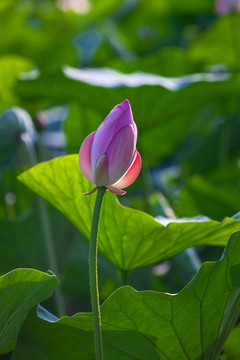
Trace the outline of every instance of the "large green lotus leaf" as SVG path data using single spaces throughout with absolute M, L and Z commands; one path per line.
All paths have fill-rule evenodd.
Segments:
M 204 105 L 231 98 L 238 98 L 240 93 L 240 80 L 236 78 L 230 78 L 226 75 L 208 74 L 195 74 L 179 78 L 168 78 L 158 75 L 135 72 L 127 75 L 110 69 L 78 69 L 66 66 L 63 71 L 45 75 L 43 74 L 34 79 L 19 80 L 16 91 L 26 106 L 26 101 L 38 102 L 45 99 L 61 102 L 79 102 L 82 107 L 93 109 L 99 115 L 89 122 L 85 129 L 83 127 L 79 137 L 79 144 L 88 135 L 89 131 L 94 131 L 99 125 L 99 117 L 103 120 L 113 107 L 127 98 L 131 103 L 133 114 L 139 130 L 138 146 L 145 164 L 151 164 L 158 163 L 161 158 L 171 153 L 186 135 L 187 130 L 195 115 Z M 86 122 L 84 115 L 74 121 Z M 68 126 L 68 134 L 73 133 L 76 124 L 72 123 L 73 130 L 69 131 L 70 124 Z
M 184 176 L 182 173 L 182 178 L 185 178 L 192 174 L 205 174 L 205 178 L 208 177 L 207 173 L 211 171 L 214 174 L 219 174 L 219 169 L 223 169 L 221 176 L 218 175 L 218 182 L 222 183 L 228 173 L 230 182 L 236 181 L 232 177 L 232 170 L 226 169 L 225 165 L 236 153 L 240 151 L 240 144 L 239 140 L 240 136 L 239 115 L 238 116 L 239 100 L 235 103 L 227 102 L 226 110 L 218 104 L 214 109 L 213 105 L 203 107 L 202 111 L 198 113 L 199 127 L 195 121 L 195 129 L 189 128 L 186 138 L 187 139 L 178 149 L 176 153 L 177 155 L 178 161 L 183 167 Z M 213 118 L 217 121 L 217 126 L 213 125 Z M 192 134 L 193 136 L 192 141 L 188 141 Z
M 6 353 L 14 349 L 20 329 L 28 313 L 32 307 L 51 296 L 54 289 L 58 284 L 58 281 L 55 275 L 50 275 L 31 269 L 16 269 L 0 277 L 0 354 Z
M 239 177 L 240 179 L 239 154 L 227 160 L 224 165 L 218 168 L 214 168 L 211 172 L 204 176 L 196 174 L 189 178 L 185 185 L 182 189 L 177 200 L 176 211 L 179 216 L 195 216 L 199 214 L 203 214 L 215 219 L 219 220 L 225 215 L 231 216 L 240 211 L 240 207 L 239 202 L 240 194 Z
M 223 184 L 211 181 L 208 179 L 200 175 L 193 175 L 187 182 L 185 186 L 180 193 L 177 202 L 176 211 L 179 216 L 195 216 L 200 213 L 215 219 L 222 219 L 223 214 L 231 216 L 240 210 L 239 200 L 240 194 L 240 189 L 237 185 L 233 187 L 231 182 Z
M 229 332 L 237 320 L 240 312 L 240 232 L 236 232 L 231 236 L 224 256 L 219 262 L 203 264 L 199 271 L 189 284 L 179 293 L 175 295 L 150 291 L 138 292 L 130 287 L 124 287 L 119 289 L 111 295 L 101 307 L 104 353 L 106 360 L 128 360 L 132 359 L 145 360 L 201 360 L 216 360 Z M 69 359 L 71 353 L 71 359 L 94 360 L 93 350 L 92 323 L 91 314 L 77 314 L 72 317 L 64 317 L 52 324 L 37 317 L 35 309 L 28 317 L 24 323 L 14 355 L 12 360 L 31 359 L 34 351 L 35 360 L 46 358 L 62 360 Z
M 113 194 L 107 193 L 105 197 L 101 217 L 99 233 L 99 249 L 112 263 L 122 270 L 130 270 L 144 266 L 169 257 L 189 247 L 206 244 L 211 245 L 225 245 L 228 236 L 234 231 L 240 229 L 240 222 L 226 217 L 225 222 L 209 221 L 195 221 L 170 223 L 167 227 L 157 222 L 154 218 L 143 212 L 121 206 Z M 94 186 L 80 173 L 77 155 L 69 155 L 41 163 L 20 175 L 19 179 L 34 191 L 49 201 L 68 217 L 71 222 L 89 239 L 90 233 L 93 209 L 96 195 L 87 196 L 82 194 L 91 190 Z
M 240 31 L 240 14 L 236 12 L 232 14 L 218 18 L 209 29 L 202 33 L 196 41 L 194 42 L 189 51 L 189 55 L 195 60 L 200 60 L 206 64 L 225 64 L 229 66 L 239 70 L 240 41 L 238 35 Z
M 150 73 L 157 74 L 162 76 L 171 77 L 183 76 L 183 75 L 196 73 L 199 69 L 199 65 L 195 62 L 192 62 L 186 50 L 176 47 L 165 47 L 159 51 L 154 53 L 144 55 L 139 58 L 127 62 L 120 59 L 112 59 L 106 64 L 111 68 L 118 70 L 124 73 L 129 73 L 137 71 L 145 72 Z

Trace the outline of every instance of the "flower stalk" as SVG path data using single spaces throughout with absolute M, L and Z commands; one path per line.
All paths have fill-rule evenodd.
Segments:
M 122 188 L 126 188 L 134 182 L 139 174 L 141 167 L 141 157 L 136 148 L 137 138 L 137 128 L 133 118 L 131 107 L 128 100 L 124 100 L 121 104 L 116 105 L 100 125 L 97 130 L 88 135 L 83 142 L 80 148 L 79 155 L 79 166 L 82 173 L 95 187 L 89 192 L 83 195 L 89 195 L 98 190 L 94 209 L 90 239 L 89 258 L 89 269 L 90 291 L 93 317 L 94 337 L 96 360 L 103 360 L 103 351 L 101 327 L 101 321 L 99 301 L 97 264 L 98 232 L 99 219 L 103 197 L 107 189 L 117 195 L 123 195 L 127 192 Z M 124 283 L 128 282 L 124 273 Z
M 94 338 L 95 352 L 96 360 L 104 360 L 103 353 L 102 333 L 101 328 L 101 320 L 99 300 L 98 282 L 97 261 L 98 239 L 98 230 L 100 214 L 103 197 L 106 190 L 105 185 L 97 188 L 98 190 L 94 210 L 91 230 L 89 252 L 89 271 L 90 291 L 93 319 L 94 334 Z

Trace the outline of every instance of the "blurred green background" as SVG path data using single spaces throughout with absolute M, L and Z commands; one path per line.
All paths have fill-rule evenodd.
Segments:
M 5 0 L 0 3 L 0 228 L 0 274 L 18 267 L 30 267 L 45 271 L 51 267 L 45 239 L 51 237 L 57 261 L 56 268 L 67 314 L 90 310 L 88 280 L 88 243 L 62 214 L 51 206 L 40 200 L 17 180 L 17 175 L 35 163 L 66 154 L 77 153 L 84 138 L 97 127 L 115 105 L 127 98 L 131 104 L 139 135 L 137 146 L 143 161 L 140 177 L 127 191 L 127 195 L 119 199 L 124 204 L 147 212 L 154 216 L 163 216 L 171 218 L 205 216 L 220 221 L 226 216 L 232 216 L 240 211 L 240 105 L 239 101 L 240 89 L 239 71 L 240 65 L 240 14 L 232 10 L 220 15 L 213 0 L 128 0 L 124 1 L 114 0 L 91 1 L 87 0 Z M 183 254 L 160 264 L 137 270 L 129 274 L 129 283 L 138 290 L 149 289 L 171 292 L 179 291 L 191 278 L 201 261 L 216 260 L 221 256 L 222 248 L 201 247 L 192 253 Z M 120 285 L 120 273 L 100 254 L 99 259 L 100 295 L 102 301 Z M 240 355 L 235 330 L 220 359 L 240 360 Z M 56 314 L 55 303 L 51 301 L 46 305 Z

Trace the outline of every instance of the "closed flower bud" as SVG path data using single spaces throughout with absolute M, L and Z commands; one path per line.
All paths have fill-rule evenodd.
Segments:
M 131 108 L 127 99 L 119 105 L 115 106 L 96 131 L 90 134 L 82 143 L 79 154 L 79 162 L 80 170 L 86 178 L 96 186 L 90 193 L 96 190 L 100 186 L 105 186 L 113 193 L 119 195 L 126 194 L 122 189 L 132 184 L 139 174 L 141 167 L 141 157 L 136 149 L 137 135 L 137 128 L 133 118 Z

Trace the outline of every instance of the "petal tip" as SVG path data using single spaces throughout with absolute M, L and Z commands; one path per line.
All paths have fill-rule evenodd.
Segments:
M 94 193 L 97 189 L 97 186 L 95 186 L 90 192 L 84 193 L 82 194 L 85 195 L 90 195 Z
M 113 186 L 109 186 L 107 187 L 110 192 L 116 195 L 122 195 L 126 194 L 126 191 L 125 191 L 121 189 L 119 189 Z
M 130 109 L 130 103 L 128 99 L 126 99 L 119 105 L 125 110 Z

